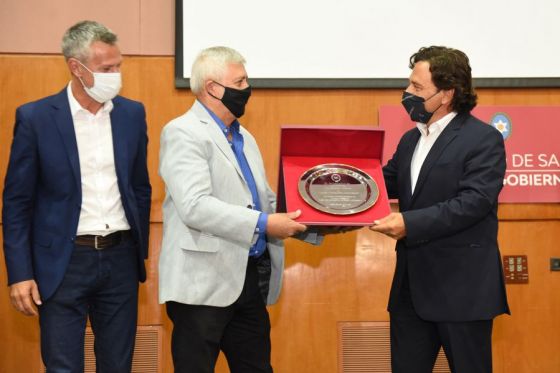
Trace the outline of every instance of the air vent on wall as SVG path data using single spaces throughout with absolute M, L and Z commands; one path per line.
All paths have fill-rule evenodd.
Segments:
M 391 373 L 390 358 L 390 329 L 389 322 L 338 322 L 338 373 Z M 450 371 L 445 355 L 441 349 L 432 373 L 449 373 Z

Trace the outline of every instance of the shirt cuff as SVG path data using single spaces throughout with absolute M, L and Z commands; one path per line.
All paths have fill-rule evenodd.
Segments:
M 252 240 L 251 245 L 252 246 L 256 244 L 259 237 L 265 237 L 266 232 L 266 228 L 268 220 L 268 214 L 261 212 L 259 216 Z
M 259 234 L 263 234 L 266 233 L 266 229 L 268 218 L 268 214 L 266 213 L 261 212 L 258 219 L 257 225 L 255 229 L 255 233 Z

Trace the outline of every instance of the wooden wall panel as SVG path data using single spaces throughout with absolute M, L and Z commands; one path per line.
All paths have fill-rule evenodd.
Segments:
M 529 281 L 528 285 L 518 284 L 507 285 L 508 296 L 512 315 L 497 318 L 494 328 L 494 364 L 501 369 L 495 373 L 517 372 L 521 373 L 544 372 L 560 372 L 560 356 L 558 352 L 560 345 L 560 317 L 560 272 L 550 272 L 550 257 L 560 257 L 560 248 L 558 244 L 560 237 L 560 220 L 554 220 L 526 221 L 501 221 L 499 229 L 499 239 L 502 255 L 527 255 L 528 263 Z
M 272 322 L 273 364 L 277 372 L 312 372 L 335 373 L 337 368 L 337 321 L 388 321 L 386 306 L 394 264 L 394 241 L 363 228 L 359 231 L 328 237 L 322 247 L 315 247 L 293 240 L 288 240 L 283 292 L 279 303 L 269 308 Z M 500 316 L 495 322 L 494 351 L 495 373 L 523 373 L 560 371 L 560 361 L 556 352 L 560 346 L 558 318 L 560 304 L 557 296 L 560 284 L 559 273 L 548 271 L 549 257 L 560 255 L 557 243 L 560 238 L 560 204 L 503 204 L 499 211 L 501 221 L 499 238 L 503 254 L 526 254 L 529 261 L 529 285 L 507 285 L 513 316 Z M 161 242 L 161 206 L 165 190 L 157 172 L 159 133 L 166 122 L 186 111 L 194 99 L 188 90 L 176 90 L 173 85 L 173 57 L 126 57 L 123 67 L 124 95 L 142 101 L 146 106 L 150 140 L 148 161 L 154 190 L 148 275 L 148 283 L 141 285 L 139 324 L 144 325 L 163 325 L 163 372 L 172 372 L 169 344 L 171 327 L 163 307 L 157 304 L 157 257 Z M 279 128 L 281 124 L 376 125 L 379 105 L 400 103 L 400 90 L 255 90 L 245 116 L 242 121 L 255 136 L 261 147 L 271 187 L 276 188 L 278 167 Z M 0 179 L 4 178 L 11 140 L 15 108 L 24 103 L 59 91 L 70 80 L 63 59 L 58 56 L 19 55 L 0 55 Z M 39 372 L 38 328 L 36 319 L 24 317 L 12 310 L 5 286 L 0 286 L 0 327 L 5 337 L 0 340 L 0 372 L 24 371 Z M 509 90 L 487 89 L 479 91 L 480 104 L 517 105 L 560 105 L 560 89 L 521 89 Z M 217 373 L 228 372 L 222 356 L 217 365 Z M 6 283 L 3 263 L 0 267 L 0 282 Z
M 288 240 L 286 249 L 287 257 L 283 291 L 280 302 L 270 308 L 272 327 L 273 353 L 273 361 L 279 372 L 335 372 L 337 364 L 338 321 L 388 321 L 386 307 L 394 263 L 394 241 L 376 233 L 363 229 L 358 231 L 327 237 L 322 246 L 316 247 L 294 240 Z

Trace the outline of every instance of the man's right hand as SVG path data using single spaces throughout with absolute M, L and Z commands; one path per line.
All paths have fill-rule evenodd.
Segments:
M 298 211 L 283 213 L 276 213 L 268 215 L 268 220 L 266 229 L 266 233 L 271 236 L 278 238 L 283 239 L 290 237 L 298 233 L 304 232 L 307 228 L 306 226 L 296 222 L 292 219 L 295 219 L 301 215 L 301 210 L 296 210 Z
M 35 280 L 26 280 L 10 285 L 10 294 L 11 302 L 17 310 L 28 316 L 36 316 L 38 313 L 35 305 L 40 305 L 42 304 L 37 284 L 36 284 Z

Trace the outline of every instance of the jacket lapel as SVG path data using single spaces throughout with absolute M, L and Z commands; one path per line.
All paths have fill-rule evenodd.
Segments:
M 52 105 L 54 110 L 52 114 L 58 130 L 61 136 L 71 167 L 77 189 L 81 193 L 81 177 L 77 144 L 74 126 L 67 94 L 67 89 L 65 88 L 58 94 L 54 96 Z
M 244 180 L 243 174 L 240 168 L 234 153 L 229 143 L 224 134 L 221 130 L 219 126 L 210 115 L 200 102 L 196 101 L 192 108 L 199 119 L 202 123 L 206 124 L 209 134 L 211 138 L 220 150 L 234 167 L 241 178 Z
M 411 163 L 412 159 L 415 149 L 420 137 L 420 131 L 415 131 L 408 142 L 406 150 L 404 154 L 403 165 L 405 165 L 404 175 L 405 183 L 405 187 L 404 196 L 406 199 L 405 203 L 409 203 L 412 197 L 411 167 Z M 402 199 L 400 203 L 403 203 Z
M 245 140 L 244 143 L 244 153 L 253 176 L 256 186 L 257 191 L 261 206 L 261 209 L 266 209 L 269 204 L 267 200 L 267 186 L 266 175 L 264 175 L 264 181 L 259 171 L 261 169 L 257 162 L 260 157 L 260 153 L 249 142 Z M 247 131 L 241 127 L 240 131 L 242 136 Z
M 440 135 L 430 150 L 420 170 L 414 193 L 413 193 L 411 202 L 413 202 L 419 193 L 431 169 L 435 164 L 449 143 L 458 135 L 458 131 L 465 119 L 465 117 L 461 115 L 457 115 L 448 125 Z
M 127 185 L 128 181 L 128 143 L 127 141 L 128 137 L 126 132 L 127 130 L 125 110 L 122 110 L 118 97 L 113 100 L 113 108 L 110 114 L 113 146 L 114 162 L 118 181 L 123 185 Z

